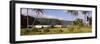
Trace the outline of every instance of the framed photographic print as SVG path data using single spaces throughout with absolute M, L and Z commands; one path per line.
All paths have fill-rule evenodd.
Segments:
M 55 3 L 39 2 L 30 2 L 26 1 L 28 2 L 24 1 L 14 1 L 12 2 L 11 0 L 10 5 L 10 42 L 13 43 L 18 43 L 33 42 L 51 41 L 63 40 L 67 40 L 82 39 L 97 38 L 97 6 L 95 5 L 86 5 L 70 4 Z

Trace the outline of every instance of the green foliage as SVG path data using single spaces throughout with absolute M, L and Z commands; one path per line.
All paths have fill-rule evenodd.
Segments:
M 59 32 L 63 32 L 62 28 L 61 30 L 60 28 Z
M 73 22 L 74 25 L 83 26 L 83 24 L 82 19 L 78 19 L 74 21 Z
M 47 28 L 35 29 L 36 28 L 32 29 L 21 29 L 21 35 L 34 35 L 47 34 L 62 34 L 75 33 L 88 33 L 92 32 L 92 27 L 86 27 L 74 26 L 69 26 L 71 27 L 64 28 L 60 28 L 56 27 L 58 28 L 53 28 L 49 27 L 51 28 Z
M 33 28 L 32 31 L 35 32 L 39 32 L 39 29 L 35 28 Z
M 40 21 L 40 25 L 56 25 L 56 24 L 60 25 L 61 23 L 61 21 L 57 19 L 37 19 Z
M 51 25 L 51 28 L 54 28 L 54 25 Z
M 51 31 L 47 28 L 43 30 L 45 31 L 43 32 L 47 32 Z
M 68 28 L 70 32 L 73 32 L 74 30 L 74 28 L 72 27 L 70 27 Z
M 75 26 L 68 27 L 69 31 L 72 32 L 80 32 L 80 28 L 82 27 L 78 26 L 75 25 Z
M 26 30 L 22 33 L 27 34 L 31 31 L 30 30 Z

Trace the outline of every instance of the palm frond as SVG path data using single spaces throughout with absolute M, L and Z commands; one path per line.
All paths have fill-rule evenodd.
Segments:
M 76 10 L 68 10 L 68 13 L 72 13 L 70 14 L 77 16 L 78 15 L 78 11 Z
M 89 13 L 89 11 L 82 11 L 83 14 L 85 14 Z
M 34 10 L 37 14 L 38 15 L 44 14 L 45 10 L 44 12 L 44 9 L 34 9 Z

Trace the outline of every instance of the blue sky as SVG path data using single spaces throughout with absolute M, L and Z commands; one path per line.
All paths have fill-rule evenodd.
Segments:
M 46 18 L 53 18 L 63 20 L 67 20 L 72 21 L 76 19 L 77 18 L 77 16 L 75 16 L 67 12 L 67 10 L 63 10 L 53 9 L 44 9 L 45 12 L 43 12 L 45 13 L 40 16 L 37 17 Z M 28 15 L 35 17 L 36 17 L 34 10 L 33 12 L 32 9 L 28 9 Z M 23 15 L 27 15 L 27 9 L 22 9 L 22 13 Z M 84 19 L 83 18 L 85 17 L 83 15 L 79 15 L 78 17 Z M 89 14 L 88 12 L 88 16 L 92 16 L 91 12 L 92 13 L 91 11 Z
M 64 10 L 61 10 L 49 9 L 44 10 L 46 11 L 46 15 L 49 15 L 57 17 L 58 19 L 67 20 L 74 20 L 75 18 L 75 16 L 71 15 Z

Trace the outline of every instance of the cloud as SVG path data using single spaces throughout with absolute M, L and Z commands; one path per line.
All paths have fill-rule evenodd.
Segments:
M 41 15 L 40 17 L 44 18 L 53 19 L 57 19 L 57 17 L 49 15 Z

